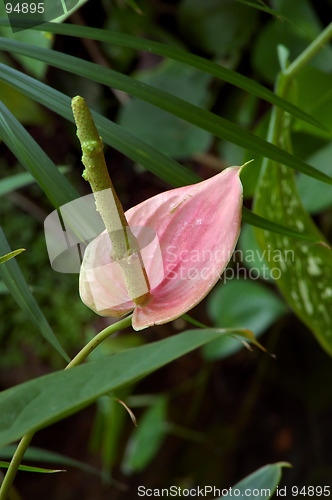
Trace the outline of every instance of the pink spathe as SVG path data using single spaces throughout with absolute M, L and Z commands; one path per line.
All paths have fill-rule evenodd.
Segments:
M 106 232 L 102 233 L 89 244 L 85 252 L 80 274 L 80 295 L 86 305 L 102 316 L 118 317 L 134 310 L 132 323 L 135 330 L 140 330 L 149 326 L 166 323 L 182 315 L 200 302 L 217 282 L 228 263 L 236 245 L 240 230 L 242 207 L 242 187 L 239 177 L 240 167 L 231 167 L 209 179 L 196 184 L 175 189 L 157 195 L 128 210 L 125 215 L 130 226 L 135 228 L 135 235 L 140 242 L 140 233 L 147 227 L 155 230 L 157 236 L 142 250 L 142 256 L 151 287 L 149 300 L 143 305 L 137 305 L 129 298 L 119 264 L 111 260 L 111 242 Z

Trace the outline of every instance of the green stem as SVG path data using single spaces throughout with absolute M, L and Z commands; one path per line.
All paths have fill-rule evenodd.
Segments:
M 111 335 L 116 332 L 130 326 L 132 322 L 132 313 L 131 315 L 109 326 L 103 330 L 92 339 L 73 359 L 66 367 L 65 370 L 81 364 L 87 357 L 100 343 L 106 339 Z
M 332 39 L 332 23 L 330 23 L 303 52 L 302 52 L 284 72 L 284 75 L 291 79 L 323 48 L 324 44 Z
M 7 499 L 17 473 L 18 468 L 29 445 L 34 435 L 34 431 L 23 436 L 17 447 L 0 487 L 0 500 L 5 500 Z M 66 367 L 65 369 L 69 369 L 82 363 L 95 348 L 104 340 L 114 333 L 131 325 L 132 319 L 132 315 L 127 317 L 107 327 L 94 337 L 73 359 Z
M 6 473 L 0 488 L 0 500 L 6 500 L 15 479 L 18 468 L 29 445 L 34 435 L 34 432 L 24 435 L 17 447 Z
M 297 74 L 323 47 L 326 43 L 332 39 L 332 23 L 330 23 L 316 38 L 285 70 L 280 73 L 277 81 L 275 93 L 280 97 L 287 100 L 288 93 L 293 80 Z M 270 123 L 268 135 L 268 140 L 274 144 L 282 147 L 286 146 L 282 142 L 282 137 L 283 121 L 285 116 L 285 112 L 279 108 L 274 107 Z

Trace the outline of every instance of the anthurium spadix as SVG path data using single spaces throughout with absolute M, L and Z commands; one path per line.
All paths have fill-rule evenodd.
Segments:
M 182 315 L 200 302 L 217 282 L 232 256 L 240 231 L 242 204 L 242 187 L 239 177 L 240 167 L 231 167 L 209 179 L 196 184 L 167 191 L 144 201 L 123 214 L 120 209 L 120 225 L 110 227 L 105 223 L 106 230 L 89 243 L 85 251 L 80 273 L 80 294 L 84 303 L 101 316 L 119 317 L 134 310 L 132 324 L 134 329 L 139 330 L 154 325 L 168 322 Z M 83 144 L 81 139 L 86 176 L 92 186 L 98 207 L 98 198 L 89 177 L 91 161 L 84 157 Z M 114 188 L 108 184 L 101 188 L 106 190 L 103 203 L 107 204 L 107 196 L 111 199 Z M 74 100 L 83 98 L 73 98 L 73 109 L 76 122 L 79 126 Z M 146 239 L 147 230 L 152 235 Z M 122 248 L 120 252 L 114 246 Z M 135 288 L 135 279 L 139 285 Z

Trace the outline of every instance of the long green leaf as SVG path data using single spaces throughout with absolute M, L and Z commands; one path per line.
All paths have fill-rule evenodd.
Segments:
M 228 330 L 220 329 L 208 329 L 204 330 L 189 330 L 180 334 L 108 357 L 89 362 L 83 365 L 37 378 L 4 391 L 0 393 L 0 447 L 20 438 L 25 433 L 36 431 L 70 415 L 80 410 L 105 394 L 131 383 L 155 371 L 166 364 L 203 345 L 224 335 L 230 334 Z M 237 330 L 238 334 L 247 339 L 253 339 L 246 332 Z
M 52 330 L 33 296 L 21 271 L 15 259 L 12 259 L 0 265 L 0 274 L 1 278 L 7 287 L 14 299 L 25 312 L 33 323 L 34 323 L 41 334 L 58 352 L 68 363 L 69 359 Z M 0 254 L 12 252 L 6 238 L 0 226 Z
M 2 256 L 0 256 L 0 264 L 1 264 L 8 261 L 9 260 L 15 257 L 24 251 L 26 250 L 22 248 L 20 249 L 14 250 L 7 254 Z
M 3 140 L 19 160 L 32 175 L 43 190 L 53 205 L 57 208 L 66 203 L 76 198 L 77 194 L 75 190 L 63 175 L 59 172 L 57 168 L 47 155 L 37 144 L 26 131 L 25 129 L 8 110 L 0 100 L 0 135 Z
M 34 177 L 28 172 L 21 173 L 15 174 L 0 180 L 0 197 L 5 195 L 13 191 L 29 185 L 35 182 Z M 64 173 L 68 171 L 68 169 L 65 165 L 59 168 L 60 172 Z
M 317 235 L 311 234 L 307 232 L 300 232 L 287 226 L 265 218 L 251 211 L 245 207 L 243 207 L 243 220 L 247 223 L 259 228 L 279 234 L 289 236 L 298 239 L 319 243 L 323 241 L 322 237 Z
M 34 178 L 27 172 L 11 175 L 7 178 L 1 179 L 0 184 L 0 197 L 12 191 L 28 185 L 34 182 Z
M 113 147 L 134 160 L 144 165 L 147 169 L 173 186 L 182 186 L 200 181 L 201 178 L 172 159 L 156 150 L 98 113 L 92 112 L 93 116 L 105 143 Z M 14 69 L 0 63 L 0 80 L 4 81 L 31 98 L 72 122 L 74 121 L 70 106 L 70 98 L 54 89 Z M 319 241 L 311 235 L 307 235 L 268 220 L 253 213 L 244 206 L 243 211 L 243 220 L 249 224 L 282 234 L 312 241 Z M 11 120 L 12 126 L 17 135 L 17 140 L 9 142 L 9 147 L 18 143 L 20 134 L 24 137 L 30 151 L 35 151 L 35 158 L 41 149 L 12 115 Z M 63 192 L 73 192 L 74 188 L 69 183 L 66 178 L 62 175 L 61 186 L 67 187 Z M 44 168 L 38 161 L 34 166 L 37 172 L 37 178 L 43 178 L 43 172 L 38 172 Z M 56 177 L 61 173 L 49 158 L 48 163 L 52 172 L 57 170 Z M 24 155 L 21 159 L 23 165 L 30 171 L 30 163 Z M 80 195 L 75 190 L 75 195 L 67 196 L 67 201 L 71 201 L 71 196 L 76 198 Z M 55 206 L 60 206 L 62 200 L 58 199 Z M 0 122 L 0 135 L 1 133 L 1 120 Z M 11 150 L 15 153 L 15 147 Z
M 24 456 L 24 461 L 32 461 L 45 463 L 61 464 L 61 466 L 72 467 L 79 469 L 92 474 L 96 476 L 102 476 L 99 470 L 85 463 L 58 453 L 34 447 L 29 447 Z M 17 446 L 10 445 L 0 449 L 0 459 L 11 459 L 16 450 Z
M 41 48 L 0 37 L 0 49 L 35 58 L 58 68 L 71 72 L 100 83 L 113 87 L 130 94 L 152 104 L 209 132 L 222 139 L 229 141 L 253 152 L 275 160 L 305 174 L 332 185 L 332 178 L 316 169 L 293 155 L 243 129 L 234 123 L 168 93 L 115 71 L 84 60 L 55 51 Z
M 64 470 L 54 469 L 47 469 L 33 466 L 19 465 L 18 470 L 27 471 L 27 472 L 46 473 L 52 473 L 65 472 Z M 10 464 L 10 462 L 8 462 L 0 461 L 0 468 L 9 468 Z
M 142 164 L 150 171 L 167 182 L 176 187 L 194 183 L 200 181 L 200 177 L 178 163 L 142 141 L 113 122 L 94 112 L 93 115 L 96 123 L 105 143 L 116 149 L 138 163 Z M 74 124 L 74 120 L 71 109 L 71 99 L 67 96 L 33 78 L 5 65 L 0 62 L 0 80 L 7 83 L 31 98 L 50 109 Z M 42 169 L 43 165 L 38 162 L 35 166 L 36 169 Z M 67 191 L 70 187 L 69 182 L 63 177 L 61 185 L 65 182 L 68 184 Z M 53 170 L 57 167 L 53 163 Z M 80 196 L 76 192 L 75 197 Z M 17 125 L 16 130 L 20 129 Z M 68 197 L 67 201 L 71 201 Z
M 154 174 L 175 186 L 181 186 L 197 182 L 202 179 L 175 161 L 156 150 L 98 113 L 93 112 L 94 119 L 103 138 L 104 142 L 125 154 L 132 159 L 141 163 Z M 70 98 L 50 87 L 14 69 L 0 63 L 0 80 L 4 81 L 26 95 L 72 122 L 74 122 L 70 106 Z M 244 206 L 243 213 L 243 220 L 255 226 L 291 236 L 314 241 L 312 236 L 297 232 L 280 224 L 276 224 L 253 213 Z M 25 135 L 25 140 L 29 145 L 31 151 L 36 150 L 36 158 L 40 149 L 26 131 L 12 117 L 11 122 L 17 134 L 17 141 L 11 141 L 9 146 L 18 142 L 21 133 Z M 63 175 L 61 185 L 68 184 L 66 191 L 74 189 Z M 25 163 L 26 158 L 22 157 L 22 163 L 29 170 L 29 163 Z M 43 168 L 43 164 L 35 163 L 37 171 Z M 57 167 L 48 159 L 49 164 L 54 171 Z M 75 199 L 79 196 L 75 191 Z M 1 132 L 1 121 L 0 123 L 0 134 Z M 42 172 L 37 176 L 40 178 Z M 59 199 L 56 206 L 60 204 Z M 66 201 L 71 201 L 69 197 Z
M 211 75 L 246 91 L 268 102 L 277 106 L 293 115 L 326 131 L 326 126 L 304 111 L 291 103 L 279 97 L 270 90 L 251 79 L 211 61 L 199 56 L 194 55 L 176 47 L 138 37 L 98 28 L 64 24 L 46 23 L 41 26 L 32 26 L 31 29 L 47 31 L 52 33 L 96 40 L 123 47 L 146 51 L 181 62 Z M 0 26 L 9 24 L 5 18 L 0 18 Z M 271 10 L 275 15 L 278 13 Z

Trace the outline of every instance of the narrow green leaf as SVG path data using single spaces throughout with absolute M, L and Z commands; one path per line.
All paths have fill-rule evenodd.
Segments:
M 51 65 L 117 89 L 130 94 L 152 104 L 209 132 L 220 138 L 231 142 L 256 153 L 280 162 L 292 168 L 324 182 L 332 185 L 332 178 L 316 169 L 295 156 L 247 131 L 236 124 L 218 116 L 211 112 L 201 108 L 161 90 L 155 88 L 112 70 L 84 60 L 55 51 L 41 48 L 11 40 L 0 38 L 0 49 L 29 56 L 45 62 Z
M 28 185 L 34 182 L 34 179 L 29 172 L 25 172 L 6 177 L 8 178 L 1 179 L 0 184 L 0 197 L 12 191 Z
M 191 54 L 179 48 L 146 39 L 125 34 L 97 28 L 67 24 L 46 23 L 42 26 L 32 26 L 31 29 L 44 30 L 53 33 L 90 39 L 106 42 L 123 47 L 146 51 L 170 58 L 200 70 L 246 91 L 268 102 L 277 106 L 302 120 L 326 131 L 326 126 L 322 124 L 316 119 L 291 103 L 281 98 L 265 87 L 259 84 L 253 80 L 225 67 L 199 56 Z M 8 21 L 5 17 L 0 20 L 0 26 L 4 25 L 8 25 Z
M 332 356 L 332 265 L 331 250 L 324 238 L 303 207 L 297 191 L 293 172 L 276 162 L 267 161 L 263 166 L 262 175 L 256 191 L 255 204 L 255 211 L 278 223 L 283 223 L 286 219 L 289 225 L 296 230 L 302 231 L 321 240 L 321 244 L 305 243 L 287 236 L 283 236 L 267 231 L 256 230 L 257 240 L 262 250 L 270 249 L 270 254 L 266 254 L 268 266 L 279 270 L 280 277 L 275 281 L 288 303 L 302 320 L 312 331 L 323 348 Z M 285 144 L 289 144 L 289 129 L 283 120 L 277 122 L 274 112 L 269 133 Z M 275 259 L 274 252 L 279 252 L 279 260 Z
M 133 160 L 143 165 L 150 171 L 167 182 L 176 187 L 199 182 L 201 178 L 177 162 L 151 147 L 133 135 L 127 132 L 117 125 L 96 112 L 91 112 L 105 143 L 115 148 Z M 70 106 L 71 99 L 67 96 L 44 84 L 14 69 L 0 63 L 0 80 L 5 81 L 33 99 L 72 122 L 74 122 Z M 253 213 L 244 206 L 243 211 L 243 220 L 249 224 L 283 234 L 311 241 L 320 241 L 313 236 L 295 231 L 283 225 L 275 223 Z M 29 134 L 23 129 L 26 141 L 31 151 L 38 147 Z M 63 175 L 61 184 L 67 188 L 63 192 L 74 192 L 74 189 Z M 33 165 L 37 171 L 36 178 L 43 178 L 43 164 L 37 163 Z M 20 159 L 25 168 L 30 169 L 30 163 L 24 156 Z M 76 198 L 80 195 L 75 191 L 75 195 L 66 196 L 66 202 L 71 201 L 71 196 Z M 19 135 L 22 129 L 19 123 L 15 129 Z M 48 164 L 52 166 L 52 170 L 57 168 L 48 158 Z M 18 135 L 16 141 L 11 141 L 9 145 L 18 141 L 20 136 Z M 60 198 L 54 206 L 59 206 L 61 202 Z M 1 133 L 1 121 L 0 123 L 0 135 Z
M 282 14 L 275 10 L 269 7 L 263 2 L 258 3 L 258 2 L 251 0 L 236 0 L 239 2 L 250 7 L 255 8 L 262 11 L 267 13 L 275 17 L 279 20 L 283 20 L 285 21 L 286 19 Z
M 142 14 L 142 10 L 141 9 L 135 0 L 125 0 L 125 1 L 136 13 L 141 14 Z
M 23 275 L 15 259 L 13 259 L 0 265 L 0 274 L 1 278 L 7 287 L 14 299 L 36 326 L 41 334 L 58 352 L 68 363 L 70 360 L 60 344 L 39 307 L 31 292 Z M 0 254 L 12 252 L 0 225 Z
M 194 183 L 200 181 L 200 177 L 178 163 L 142 141 L 98 113 L 93 112 L 92 114 L 105 143 L 113 147 L 138 163 L 142 164 L 149 170 L 160 178 L 176 187 Z M 74 120 L 71 109 L 71 99 L 67 96 L 44 84 L 7 66 L 0 63 L 0 80 L 4 81 L 11 85 L 38 102 L 44 105 L 61 116 L 74 123 Z M 62 183 L 66 182 L 68 185 L 66 190 L 73 189 L 64 177 Z M 37 163 L 36 169 L 42 169 L 44 165 Z M 80 196 L 75 191 L 75 197 Z M 71 201 L 68 197 L 67 201 Z
M 131 383 L 155 371 L 159 368 L 210 341 L 230 333 L 229 331 L 220 329 L 208 329 L 206 330 L 189 330 L 180 334 L 108 357 L 89 362 L 83 365 L 67 370 L 52 373 L 24 383 L 0 393 L 0 447 L 20 438 L 25 433 L 36 431 L 70 415 L 80 410 L 105 394 Z M 254 342 L 252 332 L 241 332 L 240 335 Z
M 25 129 L 8 110 L 0 100 L 0 135 L 4 141 L 18 159 L 32 175 L 50 200 L 53 205 L 57 208 L 63 204 L 76 198 L 77 194 L 75 190 L 67 180 L 60 172 L 44 151 L 38 145 L 26 131 Z
M 233 493 L 232 496 L 241 497 L 247 496 L 248 491 L 252 492 L 252 497 L 259 500 L 267 500 L 273 497 L 281 478 L 283 467 L 291 467 L 290 463 L 280 462 L 279 463 L 271 464 L 265 466 L 259 469 L 242 480 L 231 488 Z M 225 500 L 223 499 L 229 495 L 224 495 L 215 500 Z
M 322 236 L 298 231 L 289 227 L 274 221 L 272 218 L 268 219 L 257 214 L 251 211 L 245 207 L 243 207 L 243 220 L 247 223 L 259 228 L 279 234 L 302 240 L 313 242 L 318 244 L 322 242 Z M 263 212 L 265 216 L 266 212 Z
M 18 249 L 0 257 L 0 264 L 1 264 L 8 261 L 9 260 L 15 257 L 24 251 L 26 250 L 22 248 L 20 249 Z
M 67 472 L 64 470 L 48 469 L 37 467 L 31 466 L 19 465 L 18 470 L 27 471 L 27 472 L 46 473 L 50 473 Z M 7 468 L 10 466 L 10 462 L 8 462 L 0 461 L 0 468 Z
M 34 177 L 28 172 L 25 172 L 12 175 L 0 180 L 0 197 L 15 190 L 25 187 L 35 182 Z M 69 169 L 65 166 L 61 166 L 58 170 L 62 173 L 66 173 Z
M 98 469 L 78 460 L 71 458 L 61 454 L 38 448 L 30 446 L 26 452 L 24 456 L 24 461 L 36 461 L 45 463 L 56 464 L 61 464 L 61 466 L 72 467 L 76 468 L 100 477 L 102 475 Z M 0 459 L 11 459 L 16 450 L 17 447 L 13 445 L 9 445 L 0 449 Z

